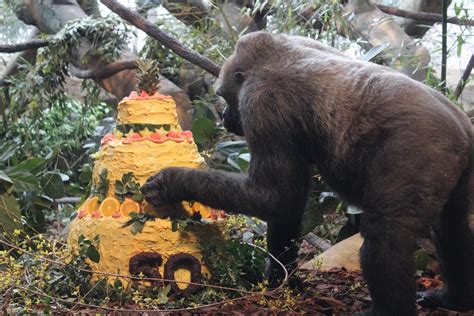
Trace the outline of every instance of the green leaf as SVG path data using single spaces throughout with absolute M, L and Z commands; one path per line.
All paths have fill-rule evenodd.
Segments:
M 25 170 L 15 166 L 10 168 L 4 171 L 8 177 L 12 179 L 14 187 L 17 192 L 25 192 L 37 189 L 39 188 L 39 183 L 37 177 Z
M 63 197 L 65 193 L 65 189 L 64 184 L 61 177 L 59 173 L 52 172 L 48 172 L 43 178 L 42 181 L 41 181 L 44 193 L 48 196 L 54 199 L 57 199 Z
M 32 200 L 33 205 L 38 206 L 39 209 L 44 208 L 42 209 L 47 209 L 51 208 L 52 204 L 53 201 L 47 197 L 45 196 L 35 196 Z
M 131 180 L 133 175 L 133 173 L 131 172 L 129 172 L 122 175 L 122 182 L 125 184 Z
M 456 16 L 459 16 L 461 12 L 462 8 L 462 6 L 458 5 L 455 3 L 454 4 L 454 11 Z
M 229 154 L 242 152 L 241 151 L 241 150 L 246 149 L 248 146 L 246 141 L 226 141 L 220 143 L 216 145 L 216 149 L 217 151 L 225 156 L 228 156 Z
M 357 207 L 349 205 L 347 208 L 346 212 L 347 214 L 351 214 L 355 215 L 358 214 L 362 214 L 363 212 L 363 210 Z
M 0 148 L 0 162 L 5 162 L 14 155 L 17 149 L 18 148 L 14 145 L 10 145 L 7 147 L 6 145 L 2 145 Z
M 21 229 L 21 214 L 20 207 L 16 199 L 12 196 L 7 193 L 3 193 L 0 197 L 0 229 L 8 234 L 12 234 L 15 229 Z
M 79 176 L 79 180 L 81 184 L 87 184 L 91 181 L 92 177 L 92 170 L 89 165 L 84 165 L 86 166 L 83 166 L 82 170 Z
M 108 174 L 108 170 L 105 168 L 103 168 L 100 173 L 99 176 L 100 180 L 105 181 L 107 180 Z
M 87 257 L 92 261 L 98 263 L 100 260 L 100 254 L 96 248 L 92 245 L 90 245 L 87 250 Z
M 21 162 L 21 163 L 16 166 L 17 167 L 26 170 L 35 175 L 42 171 L 47 161 L 45 159 L 41 158 L 32 158 Z
M 131 229 L 132 234 L 136 235 L 138 233 L 142 232 L 142 231 L 144 227 L 144 223 L 143 223 L 139 221 L 136 221 L 132 224 Z
M 193 136 L 196 143 L 200 144 L 204 144 L 210 141 L 215 134 L 217 130 L 215 125 L 211 120 L 202 117 L 197 119 L 193 122 L 192 129 Z
M 241 170 L 238 160 L 238 153 L 231 153 L 227 158 L 227 162 L 231 167 L 240 172 L 244 170 Z
M 366 61 L 370 61 L 371 60 L 384 51 L 389 45 L 390 44 L 384 43 L 386 44 L 376 46 L 372 48 L 363 56 L 359 59 Z
M 461 33 L 459 36 L 458 34 L 457 41 L 457 57 L 460 57 L 462 52 L 462 48 L 465 43 L 465 41 Z
M 144 197 L 142 193 L 139 193 L 132 195 L 132 199 L 136 202 L 140 202 L 143 201 Z
M 168 284 L 163 288 L 159 290 L 158 297 L 157 297 L 159 305 L 160 304 L 164 304 L 168 303 L 169 300 L 168 295 L 170 293 L 171 289 L 171 284 Z
M 51 150 L 45 158 L 46 161 L 50 161 L 57 157 L 59 153 L 59 148 L 57 147 L 55 148 L 53 149 L 55 150 Z
M 428 251 L 423 248 L 419 248 L 415 253 L 415 263 L 417 270 L 425 270 L 429 262 L 429 256 Z
M 238 163 L 240 170 L 245 171 L 247 171 L 249 166 L 250 160 L 251 158 L 250 153 L 242 153 L 244 154 L 240 154 L 237 158 L 238 158 Z
M 0 171 L 0 181 L 6 182 L 10 184 L 13 184 L 13 180 L 1 170 Z
M 178 222 L 176 218 L 172 218 L 171 221 L 171 228 L 173 232 L 176 232 L 178 229 Z

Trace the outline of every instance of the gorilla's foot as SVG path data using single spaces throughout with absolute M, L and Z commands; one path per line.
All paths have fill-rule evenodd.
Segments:
M 474 310 L 474 297 L 465 297 L 457 295 L 451 295 L 443 289 L 436 289 L 438 290 L 433 290 L 421 292 L 417 292 L 417 303 L 422 307 L 430 309 L 444 308 L 452 310 L 461 311 Z

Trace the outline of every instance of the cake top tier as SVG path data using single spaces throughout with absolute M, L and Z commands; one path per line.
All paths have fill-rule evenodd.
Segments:
M 145 91 L 139 95 L 133 90 L 129 97 L 124 98 L 118 105 L 117 123 L 118 125 L 129 124 L 145 124 L 168 125 L 176 128 L 179 127 L 175 101 L 170 96 L 163 95 L 157 92 L 150 97 Z

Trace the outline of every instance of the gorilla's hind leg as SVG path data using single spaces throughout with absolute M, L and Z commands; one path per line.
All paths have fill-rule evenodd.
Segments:
M 372 308 L 366 312 L 367 315 L 394 316 L 408 316 L 416 314 L 415 300 L 416 288 L 414 277 L 415 271 L 414 255 L 415 247 L 415 233 L 395 219 L 386 216 L 366 213 L 362 214 L 361 233 L 364 238 L 364 242 L 360 252 L 360 260 L 364 277 L 367 282 L 372 301 Z
M 426 306 L 430 302 L 441 305 L 446 308 L 457 310 L 467 310 L 474 309 L 474 234 L 469 225 L 469 210 L 470 206 L 469 191 L 469 173 L 467 173 L 450 196 L 449 200 L 442 212 L 439 221 L 433 228 L 433 236 L 445 284 L 444 288 L 439 291 L 427 292 L 423 294 L 419 304 Z

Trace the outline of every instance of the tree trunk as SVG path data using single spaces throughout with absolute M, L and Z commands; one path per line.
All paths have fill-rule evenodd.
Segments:
M 42 33 L 54 34 L 61 30 L 68 22 L 87 17 L 86 13 L 76 0 L 59 1 L 51 0 L 38 1 L 34 0 L 22 0 L 20 4 L 16 6 L 17 9 L 16 13 L 19 18 L 26 23 L 37 26 Z M 131 91 L 135 89 L 135 81 L 134 76 L 135 70 L 123 70 L 109 77 L 100 79 L 93 79 L 107 91 L 114 95 L 119 100 L 129 95 Z M 171 95 L 176 101 L 179 121 L 183 129 L 190 129 L 191 125 L 191 120 L 189 112 L 192 108 L 191 102 L 185 92 L 167 79 L 163 77 L 161 84 L 160 93 Z M 84 41 L 77 50 L 77 62 L 74 66 L 81 69 L 97 69 L 106 64 L 99 58 L 92 58 L 90 62 L 85 65 L 80 62 L 85 53 L 89 50 L 90 44 Z M 92 14 L 97 13 L 96 8 L 91 0 L 84 0 L 80 3 Z M 127 50 L 122 54 L 121 59 L 137 59 L 139 58 Z

